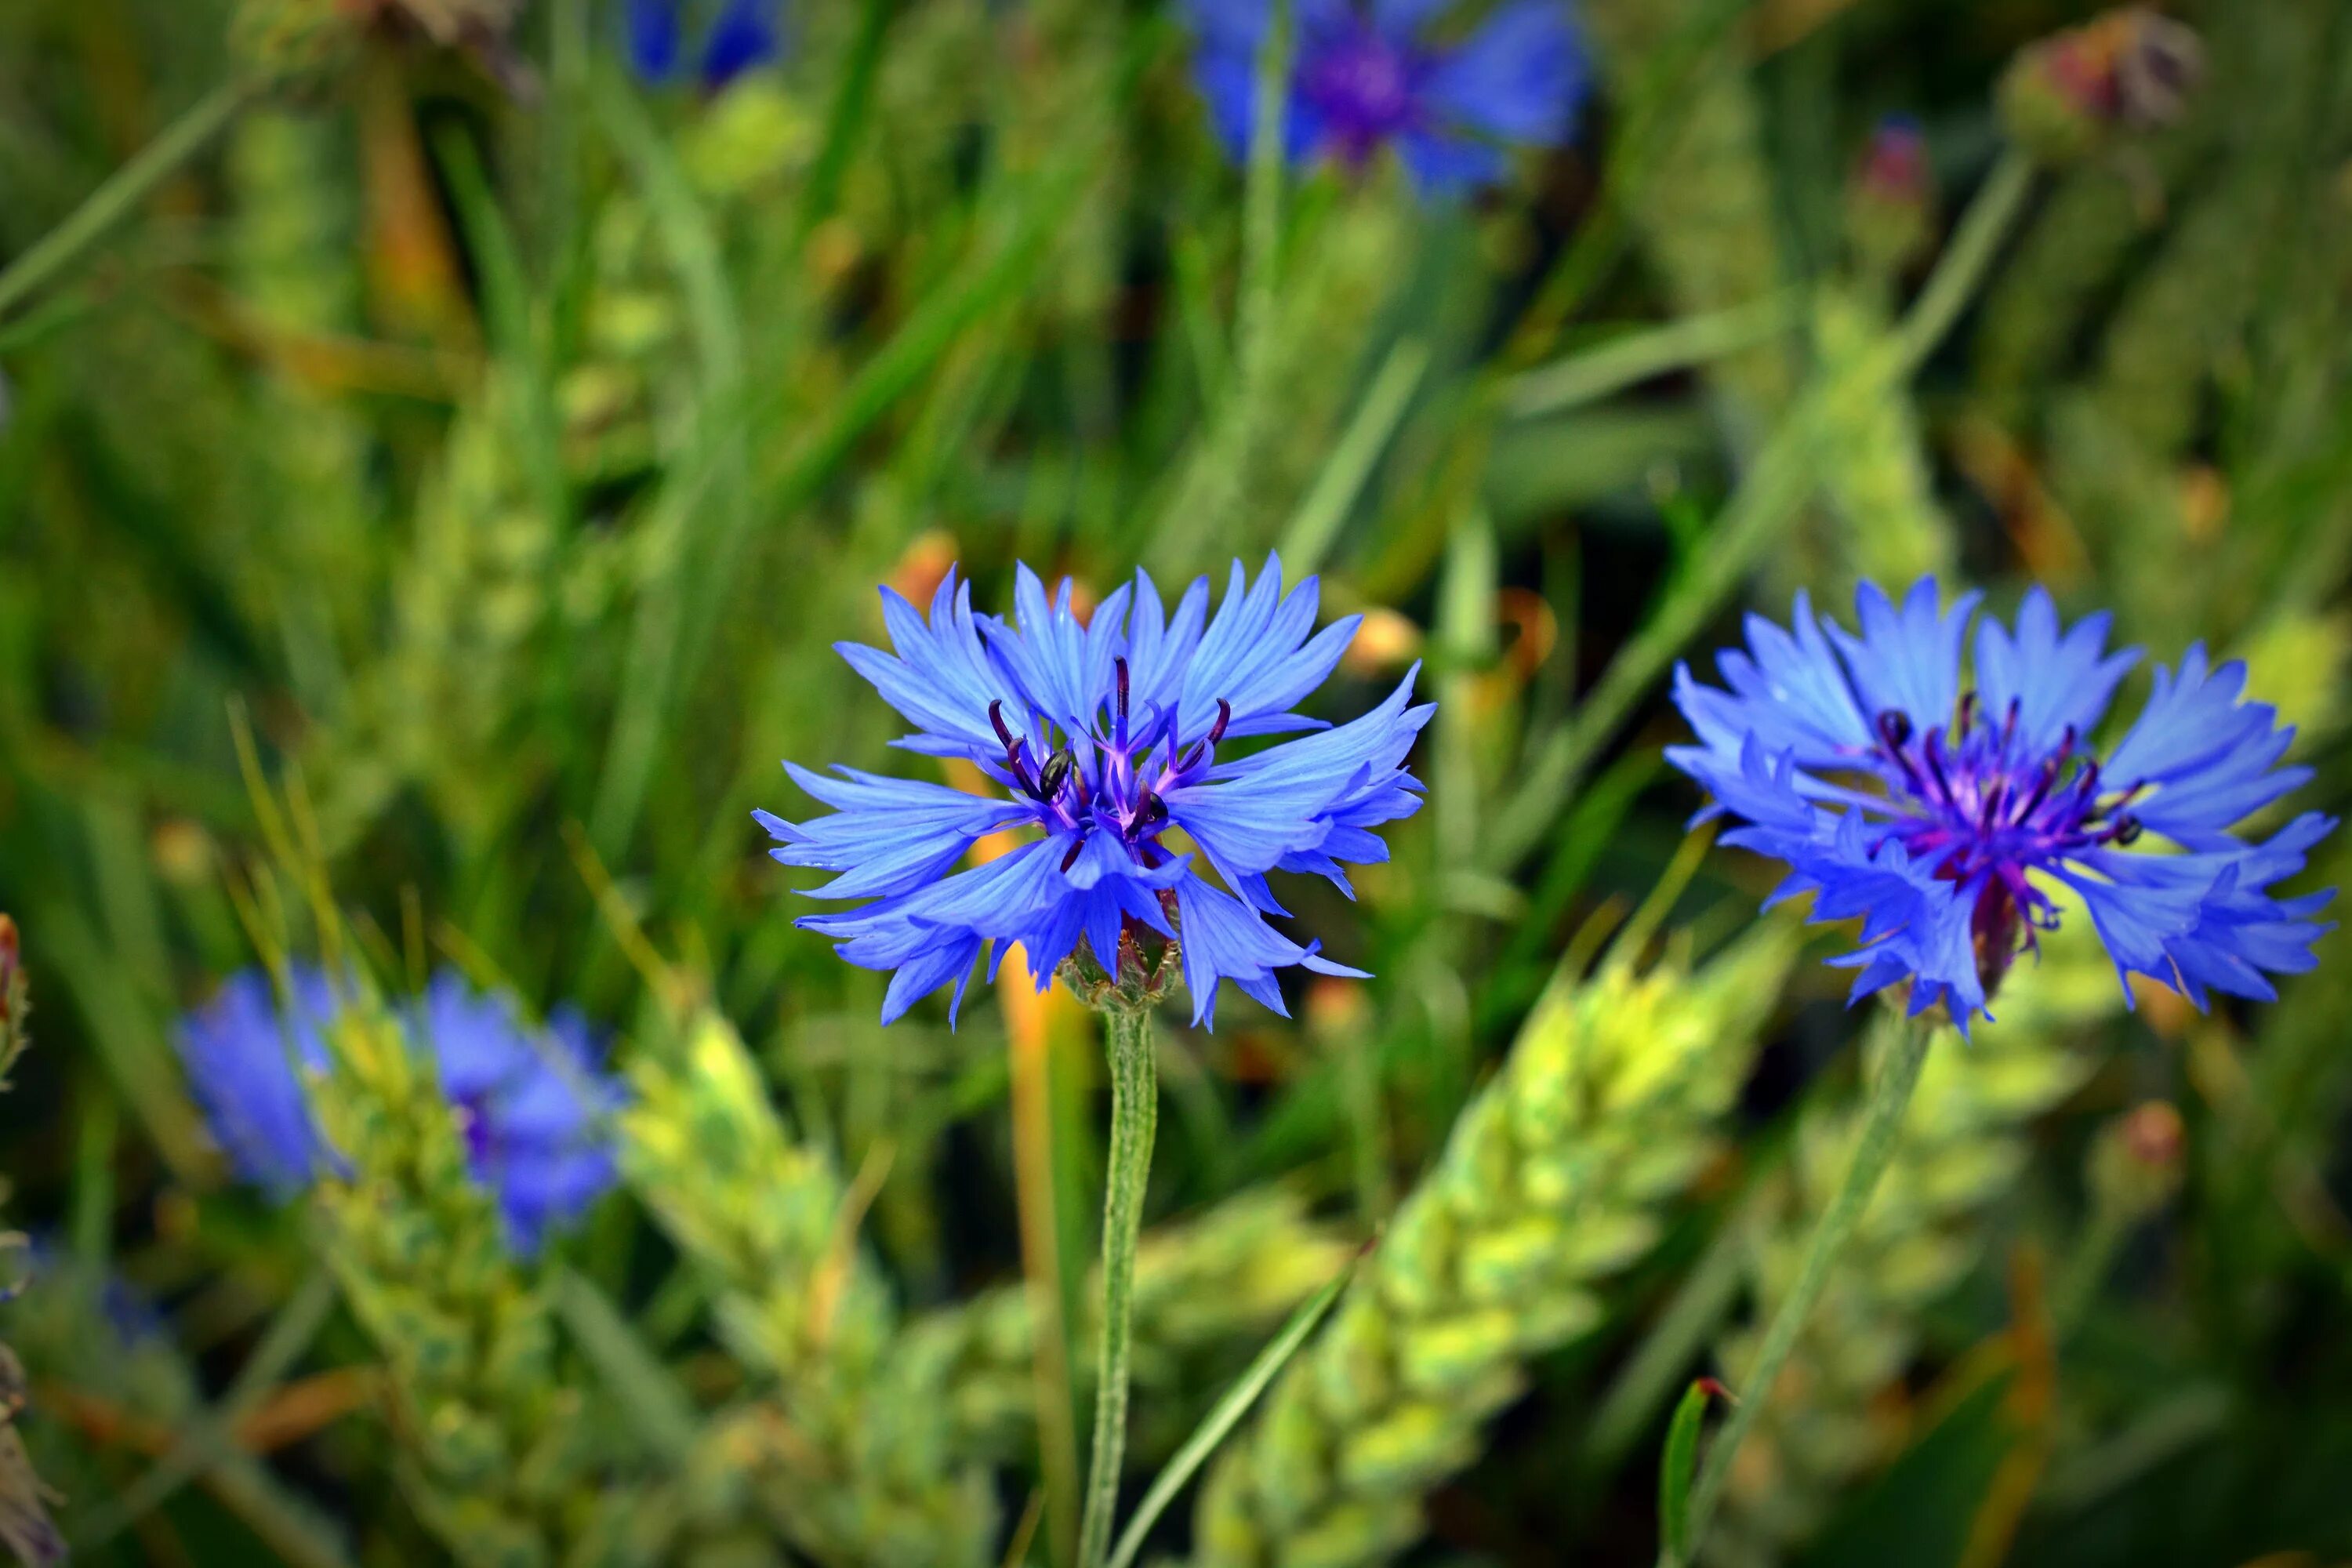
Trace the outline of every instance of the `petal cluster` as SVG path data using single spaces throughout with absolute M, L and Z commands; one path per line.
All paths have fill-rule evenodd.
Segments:
M 496 1195 L 510 1244 L 522 1255 L 536 1253 L 552 1225 L 575 1217 L 613 1184 L 617 1173 L 604 1124 L 619 1101 L 616 1082 L 601 1070 L 591 1034 L 577 1015 L 561 1010 L 541 1031 L 527 1027 L 509 996 L 478 993 L 457 973 L 444 971 L 402 1015 L 412 1046 L 429 1054 L 465 1141 L 470 1175 Z M 318 1129 L 309 1100 L 310 1082 L 330 1068 L 325 1038 L 341 1002 L 327 974 L 314 969 L 295 971 L 285 1005 L 266 973 L 248 970 L 230 978 L 213 1000 L 184 1020 L 178 1035 L 181 1054 L 209 1125 L 239 1176 L 282 1200 L 299 1193 L 316 1176 L 346 1169 Z
M 335 1012 L 334 991 L 323 972 L 299 969 L 292 976 L 289 1002 L 282 1009 L 270 978 L 257 969 L 232 975 L 210 1002 L 181 1020 L 175 1037 L 194 1096 L 236 1176 L 282 1200 L 303 1189 L 318 1173 L 331 1167 L 331 1158 L 310 1112 L 304 1077 L 323 1073 L 329 1066 L 320 1031 Z
M 894 972 L 882 1013 L 887 1024 L 924 995 L 951 984 L 959 1005 L 982 948 L 1021 943 L 1042 988 L 1082 943 L 1109 975 L 1131 970 L 1144 941 L 1177 942 L 1198 1022 L 1212 1021 L 1219 984 L 1228 979 L 1273 1009 L 1283 1007 L 1274 973 L 1288 965 L 1353 974 L 1265 923 L 1283 912 L 1266 880 L 1272 871 L 1318 873 L 1349 891 L 1343 863 L 1380 863 L 1389 852 L 1373 829 L 1418 809 L 1420 787 L 1403 764 L 1432 709 L 1411 701 L 1417 666 L 1374 710 L 1335 729 L 1293 710 L 1332 670 L 1357 627 L 1354 616 L 1315 630 L 1318 596 L 1313 578 L 1285 594 L 1278 560 L 1252 579 L 1237 562 L 1213 617 L 1207 580 L 1196 581 L 1170 611 L 1142 572 L 1081 619 L 1066 580 L 1054 595 L 1025 565 L 1018 570 L 1013 621 L 974 613 L 968 585 L 950 572 L 925 615 L 887 587 L 881 592 L 891 651 L 843 644 L 841 653 L 914 728 L 901 748 L 974 763 L 998 788 L 986 795 L 843 768 L 827 776 L 785 763 L 794 782 L 833 813 L 796 823 L 759 811 L 780 862 L 834 873 L 812 896 L 871 900 L 845 912 L 803 917 L 855 965 Z M 977 838 L 1012 828 L 1026 841 L 977 868 L 955 870 Z M 1237 753 L 1234 743 L 1249 737 L 1286 737 Z
M 1855 995 L 1907 981 L 1915 1014 L 1941 1002 L 1963 1028 L 1981 1012 L 2013 956 L 2058 920 L 2057 884 L 2078 894 L 2124 979 L 2142 973 L 2206 1006 L 2210 991 L 2268 1000 L 2272 974 L 2308 971 L 2328 891 L 2282 899 L 2270 890 L 2298 873 L 2334 820 L 2305 813 L 2255 841 L 2240 826 L 2308 779 L 2309 769 L 2278 765 L 2293 737 L 2269 705 L 2245 700 L 2242 665 L 2212 666 L 2200 645 L 2155 677 L 2147 705 L 2102 758 L 2092 742 L 2137 650 L 2107 651 L 2109 617 L 2098 614 L 2064 629 L 2047 594 L 2032 589 L 2011 626 L 1988 616 L 1969 635 L 1978 595 L 1945 605 L 1931 578 L 1916 584 L 1899 605 L 1867 583 L 1857 593 L 1855 630 L 1821 622 L 1801 593 L 1787 628 L 1751 615 L 1746 647 L 1719 655 L 1720 688 L 1677 669 L 1675 698 L 1697 740 L 1667 754 L 1713 797 L 1706 812 L 1738 819 L 1725 840 L 1785 862 L 1790 871 L 1775 900 L 1811 893 L 1816 921 L 1860 920 L 1860 947 L 1836 962 L 1858 969 Z
M 723 0 L 702 31 L 695 68 L 696 78 L 705 88 L 719 89 L 742 73 L 774 61 L 783 53 L 782 0 Z M 665 82 L 677 75 L 688 47 L 687 35 L 693 9 L 686 0 L 628 0 L 625 9 L 627 55 L 634 69 L 646 81 Z
M 1591 79 L 1586 57 L 1565 0 L 1504 0 L 1457 42 L 1440 43 L 1433 37 L 1442 0 L 1375 0 L 1361 8 L 1347 0 L 1298 0 L 1293 8 L 1297 32 L 1284 124 L 1286 153 L 1295 163 L 1328 157 L 1359 166 L 1384 147 L 1393 147 L 1423 190 L 1444 192 L 1492 184 L 1502 176 L 1509 145 L 1555 146 L 1568 140 Z M 1219 136 L 1237 157 L 1244 156 L 1254 131 L 1256 63 L 1274 9 L 1268 0 L 1186 0 L 1200 41 L 1195 73 Z

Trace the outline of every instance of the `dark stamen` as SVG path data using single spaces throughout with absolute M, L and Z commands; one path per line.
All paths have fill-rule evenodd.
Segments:
M 2043 801 L 2056 781 L 2060 768 L 2060 760 L 2053 758 L 2043 765 L 2034 788 L 2025 798 L 2022 805 L 2013 815 L 2011 820 L 2020 824 L 2026 822 Z
M 2144 826 L 2137 816 L 2127 813 L 2117 817 L 2105 837 L 2118 847 L 2127 847 L 2136 842 L 2142 835 Z
M 2021 708 L 2021 700 L 2013 696 L 2008 705 L 2002 731 L 2002 739 L 2005 745 L 2012 739 L 2020 721 Z
M 1955 740 L 1966 737 L 1974 719 L 1979 696 L 1976 690 L 1970 689 L 1962 694 L 1958 701 L 1958 713 L 1953 733 Z
M 1016 744 L 1015 737 L 1007 725 L 1002 714 L 1003 703 L 1001 700 L 991 700 L 988 711 L 992 725 L 1001 741 L 1009 750 Z
M 1083 835 L 1075 839 L 1061 863 L 1060 869 L 1065 873 L 1068 872 L 1075 865 L 1083 852 L 1087 840 Z
M 1944 769 L 1941 756 L 1940 731 L 1930 731 L 1923 746 L 1923 752 L 1938 793 L 1947 806 L 1958 810 L 1958 805 Z
M 1898 752 L 1907 744 L 1914 731 L 1912 722 L 1907 714 L 1899 710 L 1889 709 L 1881 711 L 1876 717 L 1875 727 L 1882 742 L 1891 750 Z
M 1130 676 L 1129 663 L 1123 657 L 1115 661 L 1117 689 L 1117 717 L 1123 725 L 1128 719 L 1129 711 Z
M 2006 778 L 1996 781 L 1985 793 L 1981 804 L 1978 826 L 1979 833 L 1990 833 L 1994 823 L 1999 819 L 2001 806 L 2006 797 L 2008 784 Z
M 1221 699 L 1217 700 L 1218 717 L 1206 736 L 1206 743 L 1212 747 L 1218 742 L 1225 732 L 1231 719 L 1232 710 L 1231 705 L 1227 700 Z

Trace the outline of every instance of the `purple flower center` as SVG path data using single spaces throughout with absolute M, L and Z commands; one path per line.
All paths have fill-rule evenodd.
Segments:
M 1940 878 L 1978 889 L 1971 924 L 1980 973 L 1990 984 L 2004 972 L 2022 939 L 2032 944 L 2038 931 L 2056 929 L 2058 914 L 2051 899 L 2029 880 L 2029 871 L 2088 849 L 2134 842 L 2141 823 L 2126 809 L 2144 786 L 2103 793 L 2099 762 L 2078 751 L 2078 736 L 2070 725 L 2054 749 L 2043 752 L 2019 741 L 2019 704 L 2013 700 L 2000 724 L 1980 721 L 1974 690 L 1961 696 L 1954 722 L 1916 734 L 1909 715 L 1892 708 L 1877 714 L 1872 762 L 1887 792 L 1888 834 Z
M 1418 53 L 1358 20 L 1340 37 L 1326 43 L 1303 61 L 1298 79 L 1299 92 L 1321 122 L 1329 150 L 1351 163 L 1363 163 L 1382 143 L 1420 126 L 1423 118 L 1418 89 L 1427 65 Z
M 1214 762 L 1214 749 L 1231 722 L 1231 703 L 1220 699 L 1215 720 L 1187 746 L 1181 739 L 1179 714 L 1152 704 L 1139 725 L 1130 724 L 1129 665 L 1123 658 L 1116 661 L 1116 711 L 1108 731 L 1072 737 L 1034 711 L 1027 733 L 1018 733 L 1007 723 L 1002 700 L 991 702 L 988 716 L 1005 749 L 1003 763 L 991 770 L 1000 781 L 1031 804 L 1033 818 L 1051 835 L 1070 837 L 1062 868 L 1074 866 L 1092 836 L 1107 833 L 1133 858 L 1148 868 L 1163 863 L 1157 841 L 1170 821 L 1166 793 L 1202 782 Z M 1038 743 L 1060 738 L 1049 750 Z
M 486 1090 L 452 1096 L 451 1102 L 453 1115 L 466 1147 L 470 1170 L 479 1172 L 486 1168 L 498 1150 L 499 1142 L 498 1129 L 489 1110 L 489 1095 Z

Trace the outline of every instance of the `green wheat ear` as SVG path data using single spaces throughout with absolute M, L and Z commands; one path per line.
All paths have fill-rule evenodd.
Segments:
M 1927 450 L 1908 388 L 1890 381 L 1882 368 L 1895 351 L 1895 328 L 1883 302 L 1860 287 L 1829 287 L 1816 300 L 1812 328 L 1822 395 L 1814 454 L 1824 495 L 1836 517 L 1833 548 L 1819 523 L 1801 532 L 1780 585 L 1790 591 L 1806 583 L 1828 599 L 1830 584 L 1849 591 L 1857 580 L 1902 584 L 1952 569 L 1958 550 L 1951 524 L 1936 501 Z M 1818 557 L 1800 568 L 1798 556 Z
M 431 1061 L 411 1047 L 399 1021 L 379 998 L 364 992 L 352 996 L 323 1033 L 331 1064 L 313 1099 L 321 1131 L 345 1167 L 318 1183 L 313 1202 L 321 1223 L 324 1256 L 353 1315 L 385 1357 L 404 1488 L 426 1524 L 468 1568 L 525 1568 L 612 1556 L 590 1549 L 610 1525 L 616 1494 L 593 1485 L 580 1394 L 559 1375 L 553 1320 L 544 1296 L 508 1257 L 493 1197 L 469 1177 L 460 1131 L 434 1079 Z
M 1336 1568 L 1382 1562 L 1422 1534 L 1422 1493 L 1476 1455 L 1484 1420 L 1519 1391 L 1526 1362 L 1591 1328 L 1604 1314 L 1596 1288 L 1654 1244 L 1666 1209 L 1718 1149 L 1718 1127 L 1752 1065 L 1759 1029 L 1793 958 L 1788 930 L 1768 923 L 1696 973 L 1670 961 L 1643 974 L 1612 963 L 1585 982 L 1555 984 L 1528 1021 L 1507 1065 L 1464 1113 L 1438 1164 L 1411 1195 L 1328 1329 L 1281 1376 L 1258 1419 L 1218 1458 L 1196 1513 L 1196 1562 L 1223 1568 Z
M 2115 973 L 2079 906 L 2060 931 L 2044 938 L 2042 961 L 2021 961 L 1970 1041 L 1940 1044 L 1927 1061 L 1892 1163 L 1742 1450 L 1703 1555 L 1711 1568 L 1758 1568 L 1777 1562 L 1818 1527 L 1843 1489 L 1885 1452 L 1887 1435 L 1872 1422 L 1872 1410 L 1904 1373 L 1918 1342 L 1923 1312 L 1981 1257 L 1992 1211 L 2028 1160 L 2028 1125 L 2081 1085 L 2096 1063 L 2084 1046 L 2122 1005 Z M 1780 1294 L 1790 1282 L 1815 1216 L 1843 1173 L 1859 1119 L 1852 1106 L 1809 1107 L 1750 1258 L 1753 1300 L 1749 1319 L 1720 1348 L 1725 1371 L 1738 1379 Z
M 828 1159 L 789 1137 L 740 1037 L 724 1020 L 708 1012 L 691 1019 L 669 1048 L 645 1050 L 630 1068 L 636 1099 L 620 1119 L 623 1168 L 630 1184 L 710 1287 L 719 1334 L 737 1359 L 756 1372 L 789 1417 L 789 1444 L 761 1444 L 750 1425 L 735 1430 L 746 1454 L 762 1457 L 761 1494 L 798 1546 L 821 1561 L 938 1568 L 990 1562 L 997 1516 L 983 1473 L 956 1461 L 950 1447 L 943 1347 L 899 1343 L 898 1313 L 883 1279 L 857 1246 L 845 1184 Z

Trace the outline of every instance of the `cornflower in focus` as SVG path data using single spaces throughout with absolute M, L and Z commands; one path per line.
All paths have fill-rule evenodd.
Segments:
M 1296 30 L 1284 121 L 1284 148 L 1295 163 L 1327 158 L 1360 168 L 1384 147 L 1393 147 L 1423 190 L 1444 193 L 1494 183 L 1503 176 L 1509 146 L 1557 146 L 1568 141 L 1590 82 L 1587 60 L 1565 0 L 1505 0 L 1456 41 L 1440 42 L 1431 26 L 1444 9 L 1438 0 L 1376 0 L 1362 8 L 1343 0 L 1298 0 L 1293 8 Z M 1245 157 L 1254 132 L 1257 62 L 1275 9 L 1270 0 L 1186 0 L 1200 39 L 1195 73 L 1219 137 L 1237 158 Z
M 1986 1005 L 2016 954 L 2058 923 L 2057 884 L 2079 896 L 2123 979 L 2143 973 L 2205 1006 L 2210 991 L 2268 1000 L 2271 974 L 2308 971 L 2327 890 L 2283 900 L 2269 889 L 2296 874 L 2334 820 L 2307 812 L 2255 843 L 2233 828 L 2306 780 L 2309 769 L 2276 765 L 2294 736 L 2267 704 L 2242 701 L 2244 666 L 2212 667 L 2200 644 L 2173 668 L 2158 668 L 2143 712 L 2102 757 L 2091 741 L 2137 651 L 2105 652 L 2108 616 L 2097 614 L 2063 631 L 2046 593 L 2030 592 L 2011 629 L 1990 616 L 1977 626 L 1972 682 L 1963 680 L 1962 648 L 1977 594 L 1940 611 L 1937 584 L 1923 578 L 1898 607 L 1869 583 L 1857 592 L 1859 634 L 1819 623 L 1801 593 L 1788 630 L 1751 615 L 1747 648 L 1718 657 L 1726 690 L 1702 685 L 1679 668 L 1675 699 L 1700 742 L 1667 753 L 1714 796 L 1703 816 L 1728 814 L 1741 822 L 1725 839 L 1789 864 L 1775 900 L 1812 892 L 1816 921 L 1862 920 L 1860 949 L 1831 962 L 1858 969 L 1854 996 L 1909 980 L 1914 1016 L 1941 1000 L 1963 1030 Z
M 695 72 L 702 86 L 715 90 L 746 71 L 775 61 L 782 52 L 782 0 L 723 0 L 703 31 Z M 692 7 L 687 0 L 627 0 L 625 14 L 628 57 L 639 76 L 651 82 L 667 81 L 677 74 L 688 47 L 686 35 Z
M 1253 584 L 1238 562 L 1213 621 L 1205 577 L 1167 615 L 1150 577 L 1139 572 L 1081 623 L 1066 580 L 1055 599 L 1025 565 L 1018 570 L 1015 624 L 971 612 L 969 586 L 950 572 L 934 595 L 928 620 L 895 591 L 881 590 L 895 654 L 845 643 L 839 651 L 918 731 L 899 746 L 972 763 L 1002 789 L 991 796 L 843 768 L 828 777 L 786 763 L 792 778 L 835 813 L 797 824 L 758 811 L 782 863 L 837 872 L 812 896 L 875 900 L 845 913 L 802 917 L 800 924 L 837 940 L 841 957 L 862 967 L 895 971 L 882 1010 L 885 1023 L 950 981 L 959 1005 L 982 946 L 1022 943 L 1041 990 L 1085 945 L 1100 975 L 1071 966 L 1073 985 L 1145 983 L 1144 943 L 1164 941 L 1159 968 L 1178 955 L 1198 1022 L 1213 1021 L 1218 984 L 1227 979 L 1276 1012 L 1284 1011 L 1275 971 L 1294 964 L 1328 974 L 1357 974 L 1275 931 L 1264 917 L 1285 914 L 1265 879 L 1271 870 L 1319 873 L 1349 891 L 1342 864 L 1385 861 L 1388 848 L 1371 829 L 1417 810 L 1420 786 L 1402 765 L 1432 708 L 1410 702 L 1417 665 L 1375 710 L 1336 729 L 1290 711 L 1331 671 L 1357 629 L 1351 616 L 1310 637 L 1318 600 L 1314 578 L 1284 595 L 1279 562 L 1271 559 Z M 983 867 L 951 871 L 977 837 L 1013 827 L 1036 837 Z M 1237 756 L 1232 742 L 1280 733 L 1297 737 Z M 1181 829 L 1197 854 L 1168 840 Z
M 455 973 L 444 971 L 402 1016 L 412 1047 L 431 1053 L 441 1090 L 458 1122 L 472 1178 L 497 1195 L 509 1243 L 522 1256 L 537 1253 L 551 1226 L 580 1215 L 617 1177 L 604 1121 L 619 1101 L 615 1081 L 601 1071 L 593 1037 L 578 1015 L 560 1009 L 541 1031 L 526 1027 L 510 997 L 478 993 Z M 267 974 L 250 970 L 232 977 L 211 1002 L 184 1020 L 177 1039 L 195 1095 L 238 1176 L 283 1201 L 342 1163 L 318 1131 L 310 1101 L 310 1079 L 324 1077 L 331 1067 L 324 1038 L 341 1006 L 333 984 L 318 970 L 297 970 L 291 977 L 292 1007 L 283 1007 Z

